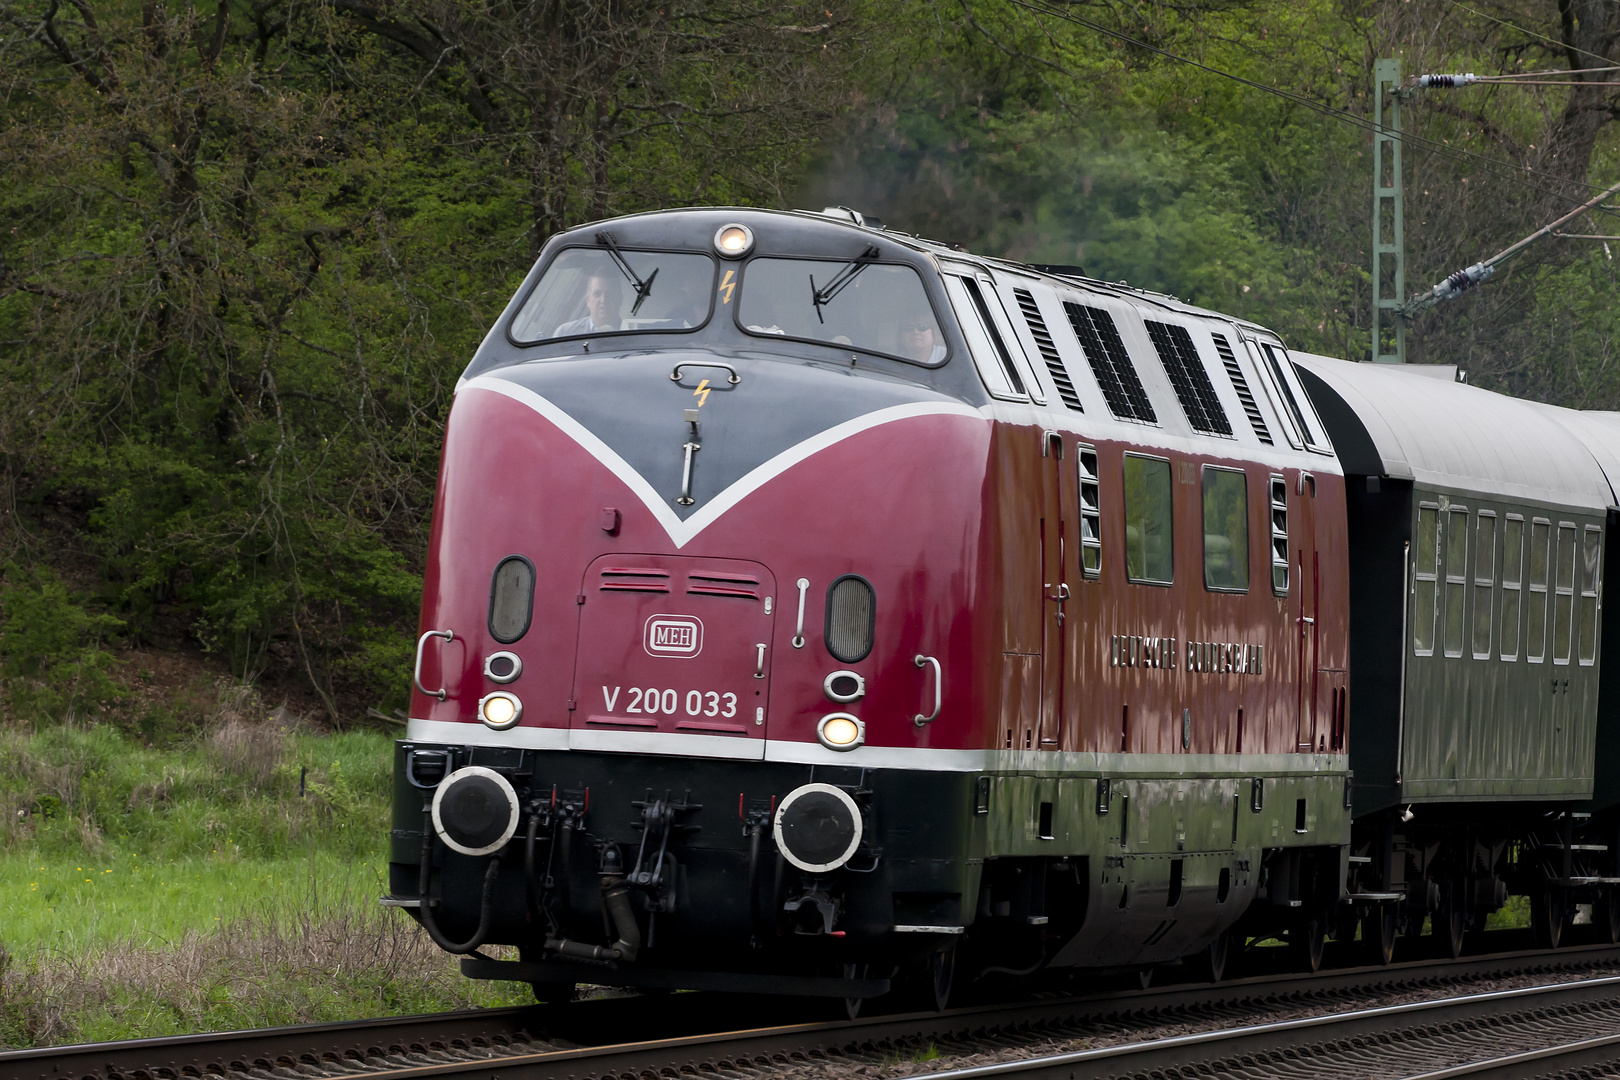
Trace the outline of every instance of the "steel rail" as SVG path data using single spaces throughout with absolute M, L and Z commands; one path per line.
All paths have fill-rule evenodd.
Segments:
M 1223 982 L 1020 1002 L 828 1023 L 773 1024 L 792 1003 L 702 993 L 577 1003 L 567 1009 L 534 1006 L 0 1052 L 0 1078 L 47 1080 L 224 1073 L 262 1076 L 300 1066 L 306 1075 L 354 1075 L 386 1080 L 431 1076 L 499 1076 L 504 1080 L 532 1080 L 657 1073 L 851 1054 L 875 1047 L 901 1048 L 946 1039 L 972 1039 L 990 1032 L 1036 1032 L 1109 1019 L 1181 1019 L 1245 1009 L 1343 1002 L 1363 996 L 1487 978 L 1620 967 L 1620 946 L 1596 945 L 1533 953 L 1513 952 L 1439 961 L 1417 961 L 1283 977 L 1263 976 Z M 646 1042 L 621 1041 L 630 1031 L 646 1036 Z
M 1397 1036 L 1409 1052 L 1426 1052 L 1420 1036 L 1439 1031 L 1453 1037 L 1516 1017 L 1578 1007 L 1607 1006 L 1614 1038 L 1590 1038 L 1537 1051 L 1522 1052 L 1477 1063 L 1463 1063 L 1421 1076 L 1490 1075 L 1459 1071 L 1491 1065 L 1506 1068 L 1544 1059 L 1550 1050 L 1608 1046 L 1608 1062 L 1617 1060 L 1611 1044 L 1620 1039 L 1620 975 L 1602 978 L 1483 993 L 1241 1027 L 929 1073 L 930 1080 L 980 1080 L 1017 1074 L 1030 1080 L 1156 1076 L 1173 1067 L 1183 1075 L 1224 1075 L 1234 1066 L 1249 1071 L 1257 1064 L 1287 1060 L 1316 1076 L 1332 1077 L 1333 1057 L 1377 1042 L 1386 1061 Z M 1366 1063 L 1356 1062 L 1354 1073 L 1367 1076 Z

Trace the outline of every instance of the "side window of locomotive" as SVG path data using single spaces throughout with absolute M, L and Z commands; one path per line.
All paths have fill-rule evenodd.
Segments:
M 1576 560 L 1576 527 L 1571 523 L 1560 523 L 1558 528 L 1554 576 L 1555 587 L 1553 631 L 1553 663 L 1567 665 L 1570 661 Z
M 1489 658 L 1495 578 L 1496 516 L 1494 511 L 1480 510 L 1476 518 L 1475 535 L 1474 605 L 1472 631 L 1472 655 L 1476 658 Z
M 1502 594 L 1500 606 L 1499 655 L 1504 660 L 1515 660 L 1518 654 L 1520 631 L 1521 588 L 1523 573 L 1523 519 L 1517 515 L 1509 514 L 1505 522 L 1503 535 Z
M 1203 473 L 1204 580 L 1206 588 L 1212 591 L 1247 592 L 1249 585 L 1248 517 L 1246 475 L 1241 471 L 1205 465 Z
M 879 353 L 928 367 L 944 363 L 948 352 L 941 329 L 918 272 L 909 266 L 886 264 L 862 257 L 846 261 L 756 257 L 745 265 L 737 314 L 739 326 L 750 334 L 791 338 Z
M 1581 567 L 1581 586 L 1579 606 L 1579 660 L 1584 667 L 1595 662 L 1601 538 L 1601 530 L 1595 526 L 1586 526 L 1583 532 Z
M 1124 492 L 1127 576 L 1131 582 L 1166 585 L 1173 581 L 1173 554 L 1172 485 L 1171 466 L 1168 460 L 1126 454 L 1124 458 Z
M 531 622 L 535 573 L 533 565 L 527 558 L 519 555 L 511 555 L 499 561 L 492 578 L 488 625 L 492 638 L 504 644 L 516 642 L 528 631 Z
M 985 386 L 994 397 L 1010 400 L 1027 400 L 1028 388 L 1003 339 L 996 331 L 981 290 L 973 279 L 947 273 L 943 278 L 947 293 L 955 309 L 959 325 Z
M 1282 596 L 1288 594 L 1290 569 L 1287 497 L 1287 484 L 1283 475 L 1271 474 L 1268 481 L 1270 514 L 1270 544 L 1272 587 L 1275 595 Z
M 1283 346 L 1260 342 L 1260 349 L 1280 391 L 1286 409 L 1304 440 L 1307 449 L 1320 453 L 1332 452 L 1310 400 L 1299 383 Z
M 1102 562 L 1100 476 L 1098 455 L 1094 446 L 1087 444 L 1077 444 L 1078 486 L 1081 533 L 1080 556 L 1082 573 L 1085 578 L 1099 578 Z
M 1535 518 L 1532 523 L 1529 557 L 1529 588 L 1526 633 L 1526 654 L 1528 662 L 1539 663 L 1544 662 L 1546 651 L 1546 630 L 1551 531 L 1550 521 Z
M 594 247 L 564 249 L 551 261 L 513 321 L 509 334 L 516 343 L 531 344 L 553 339 L 620 333 L 693 330 L 704 325 L 709 318 L 714 296 L 714 260 L 708 255 Z
M 1446 657 L 1462 656 L 1468 572 L 1467 557 L 1468 525 L 1468 512 L 1467 508 L 1453 506 L 1448 512 L 1444 538 L 1444 561 L 1445 583 L 1444 606 L 1444 650 Z
M 1432 655 L 1434 650 L 1439 556 L 1439 508 L 1433 504 L 1420 504 L 1414 555 L 1414 579 L 1412 620 L 1414 652 L 1418 655 Z

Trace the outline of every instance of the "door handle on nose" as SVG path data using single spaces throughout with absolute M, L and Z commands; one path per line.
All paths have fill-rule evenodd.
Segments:
M 754 674 L 754 678 L 759 679 L 764 679 L 764 664 L 767 645 L 763 643 L 756 644 L 757 653 L 756 670 Z

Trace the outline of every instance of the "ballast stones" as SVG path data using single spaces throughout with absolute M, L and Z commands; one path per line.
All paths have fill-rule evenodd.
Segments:
M 437 836 L 450 848 L 466 855 L 479 856 L 498 850 L 514 835 L 519 819 L 519 803 L 514 790 L 507 779 L 493 770 L 478 766 L 468 766 L 455 771 L 437 787 L 432 804 L 432 819 Z
M 779 804 L 774 821 L 774 839 L 784 858 L 795 867 L 810 873 L 830 872 L 846 864 L 859 846 L 864 831 L 860 810 L 850 795 L 841 789 L 828 784 L 812 783 L 796 788 Z

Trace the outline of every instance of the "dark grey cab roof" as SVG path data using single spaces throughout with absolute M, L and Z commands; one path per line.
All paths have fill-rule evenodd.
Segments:
M 1333 438 L 1347 473 L 1378 474 L 1440 488 L 1470 490 L 1501 499 L 1600 510 L 1616 502 L 1609 478 L 1571 418 L 1594 416 L 1561 410 L 1435 377 L 1416 368 L 1348 362 L 1294 351 L 1291 358 L 1311 377 L 1306 380 L 1314 398 L 1326 390 L 1335 398 L 1316 402 Z M 1612 476 L 1620 480 L 1620 458 L 1610 449 Z M 1607 437 L 1612 442 L 1620 437 L 1620 417 L 1616 417 Z M 1599 422 L 1587 420 L 1595 438 L 1605 428 Z M 1344 430 L 1353 422 L 1359 430 Z

